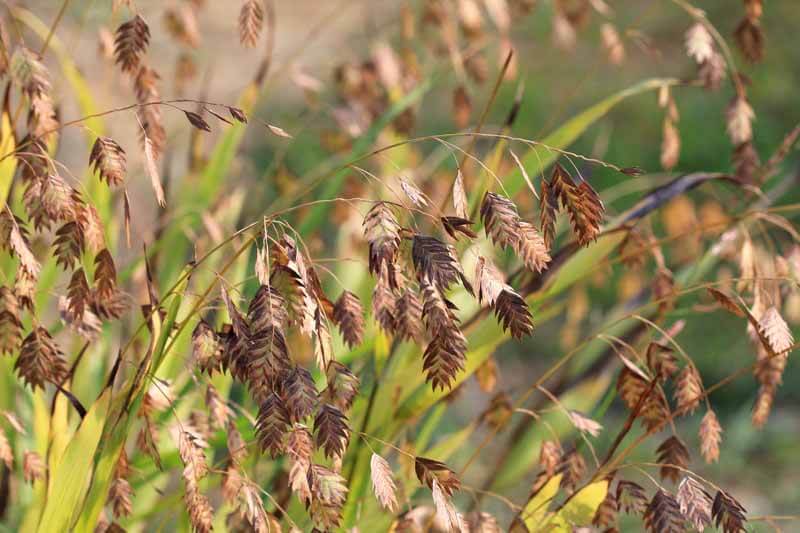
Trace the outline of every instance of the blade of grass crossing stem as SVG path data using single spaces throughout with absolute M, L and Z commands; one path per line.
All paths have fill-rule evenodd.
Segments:
M 558 533 L 570 533 L 574 531 L 573 527 L 589 526 L 598 508 L 605 498 L 608 491 L 609 480 L 601 480 L 586 486 L 573 496 L 566 505 L 544 524 L 537 530 Z
M 547 513 L 548 507 L 558 492 L 561 480 L 564 474 L 556 474 L 550 478 L 540 490 L 530 498 L 521 512 L 520 518 L 530 532 L 537 531 Z
M 133 381 L 127 390 L 115 400 L 113 412 L 119 416 L 109 417 L 103 432 L 107 441 L 100 453 L 90 489 L 77 524 L 75 528 L 76 532 L 89 532 L 93 530 L 103 508 L 113 476 L 114 470 L 120 453 L 125 443 L 133 421 L 138 411 L 147 388 L 145 386 L 146 380 L 142 375 L 138 381 Z M 161 322 L 157 312 L 152 315 L 152 356 L 148 372 L 151 376 L 156 374 L 165 356 L 165 349 L 172 333 L 188 282 L 192 266 L 187 266 L 181 274 L 180 281 L 171 297 L 170 305 L 163 323 Z M 131 398 L 130 406 L 122 404 L 127 398 Z
M 183 300 L 183 295 L 187 287 L 192 269 L 192 265 L 187 265 L 180 274 L 181 283 L 180 281 L 171 297 L 170 305 L 159 337 L 154 349 L 151 371 L 152 375 L 156 373 L 166 354 L 165 350 L 168 342 L 172 335 L 174 326 Z
M 105 504 L 116 464 L 122 448 L 127 439 L 132 420 L 138 412 L 145 390 L 143 376 L 136 374 L 132 379 L 129 387 L 123 387 L 121 392 L 113 400 L 111 413 L 105 423 L 103 430 L 103 442 L 93 474 L 90 487 L 75 528 L 75 532 L 92 532 Z M 152 355 L 156 344 L 161 337 L 162 327 L 159 313 L 153 313 L 151 320 L 151 344 L 148 356 Z M 125 403 L 130 397 L 130 404 Z
M 111 388 L 107 387 L 89 410 L 67 447 L 60 462 L 51 474 L 45 508 L 37 531 L 43 533 L 70 530 L 73 518 L 78 511 L 91 476 L 94 456 L 99 444 L 109 410 L 111 397 Z
M 143 394 L 139 394 L 131 404 L 129 413 L 123 415 L 123 420 L 116 424 L 117 416 L 109 416 L 104 431 L 104 443 L 95 467 L 88 493 L 81 507 L 79 517 L 74 529 L 74 533 L 89 533 L 93 531 L 105 505 L 116 465 L 123 447 L 127 439 L 128 433 L 143 398 Z M 115 409 L 113 413 L 118 413 Z

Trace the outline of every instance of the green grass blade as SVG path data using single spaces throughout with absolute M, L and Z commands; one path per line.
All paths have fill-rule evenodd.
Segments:
M 111 397 L 111 388 L 106 388 L 87 413 L 67 447 L 60 462 L 52 473 L 47 493 L 47 500 L 38 529 L 41 533 L 70 530 L 73 517 L 78 512 L 89 482 L 95 453 L 99 445 L 109 410 Z

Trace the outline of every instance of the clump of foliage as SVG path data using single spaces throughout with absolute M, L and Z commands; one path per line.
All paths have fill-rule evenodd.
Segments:
M 797 206 L 779 203 L 787 189 L 781 166 L 800 134 L 796 127 L 762 164 L 753 144 L 754 112 L 734 52 L 703 12 L 682 0 L 662 3 L 686 15 L 686 59 L 697 64 L 696 79 L 653 78 L 627 88 L 568 120 L 540 141 L 512 134 L 524 96 L 511 22 L 550 13 L 555 46 L 570 48 L 598 16 L 601 44 L 611 65 L 623 65 L 628 45 L 604 1 L 554 1 L 548 10 L 531 0 L 431 0 L 403 3 L 398 34 L 380 42 L 364 62 L 339 65 L 330 94 L 310 73 L 292 72 L 310 107 L 329 99 L 335 132 L 321 132 L 331 158 L 290 187 L 279 185 L 280 162 L 266 176 L 283 193 L 265 209 L 250 217 L 234 171 L 247 127 L 289 146 L 294 136 L 257 105 L 273 75 L 286 76 L 290 68 L 272 64 L 279 13 L 271 1 L 245 0 L 229 31 L 247 50 L 263 46 L 263 59 L 237 103 L 188 98 L 197 69 L 189 51 L 201 44 L 204 1 L 193 0 L 140 12 L 134 2 L 114 1 L 115 31 L 101 30 L 101 52 L 130 90 L 119 107 L 101 111 L 58 33 L 64 8 L 50 27 L 24 8 L 7 5 L 1 37 L 0 76 L 5 84 L 0 141 L 0 240 L 4 278 L 0 291 L 0 337 L 3 422 L 0 428 L 0 516 L 21 531 L 143 531 L 161 524 L 198 531 L 224 530 L 565 531 L 586 527 L 615 532 L 628 514 L 649 531 L 744 530 L 749 515 L 736 496 L 694 471 L 695 456 L 718 462 L 725 443 L 711 395 L 726 384 L 751 372 L 760 386 L 751 415 L 754 428 L 766 424 L 794 342 L 782 308 L 799 293 L 800 238 L 790 218 Z M 569 151 L 570 144 L 608 111 L 636 94 L 656 92 L 663 114 L 662 165 L 668 173 L 680 160 L 679 94 L 705 89 L 711 99 L 732 92 L 724 126 L 732 143 L 733 170 L 652 177 L 631 160 L 620 165 Z M 732 312 L 756 357 L 717 383 L 709 384 L 678 339 L 688 313 Z M 504 388 L 493 353 L 505 342 L 530 344 L 564 308 L 573 343 L 520 391 Z M 594 332 L 585 329 L 585 281 L 597 273 L 635 271 L 648 281 L 630 300 L 619 302 Z M 454 132 L 414 136 L 419 102 L 451 77 Z M 488 408 L 461 430 L 441 435 L 442 414 L 471 376 L 490 397 Z M 763 61 L 762 0 L 747 0 L 734 40 L 747 61 Z M 613 197 L 592 183 L 596 169 L 650 187 L 631 208 L 612 215 Z M 162 31 L 181 52 L 174 74 L 177 98 L 167 99 L 152 60 Z M 721 183 L 735 200 L 700 222 L 687 192 Z M 486 121 L 503 84 L 519 86 L 518 96 L 500 127 Z M 167 127 L 175 116 L 191 134 L 186 169 L 171 160 L 184 146 Z M 466 473 L 488 449 L 501 447 L 493 468 L 473 485 Z M 64 140 L 85 145 L 84 168 L 64 165 Z M 64 119 L 62 83 L 73 91 L 84 116 Z M 614 400 L 626 411 L 618 428 L 604 415 Z M 495 517 L 484 504 L 488 498 L 502 502 L 506 513 Z M 139 137 L 138 145 L 114 140 L 124 127 Z M 632 454 L 652 442 L 650 462 L 631 460 Z M 736 278 L 717 276 L 719 263 L 738 269 Z M 680 262 L 679 250 L 693 247 L 697 259 Z M 687 428 L 700 438 L 696 451 L 683 436 Z M 670 210 L 662 229 L 655 221 L 660 210 Z M 413 170 L 395 169 L 395 155 Z M 163 29 L 147 20 L 163 14 Z M 146 212 L 158 212 L 149 231 Z

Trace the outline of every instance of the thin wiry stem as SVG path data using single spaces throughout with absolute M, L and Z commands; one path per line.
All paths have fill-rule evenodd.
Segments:
M 54 35 L 56 30 L 62 19 L 69 5 L 70 0 L 64 0 L 62 3 L 54 21 L 50 26 L 46 37 L 39 51 L 38 55 L 41 57 L 45 54 Z

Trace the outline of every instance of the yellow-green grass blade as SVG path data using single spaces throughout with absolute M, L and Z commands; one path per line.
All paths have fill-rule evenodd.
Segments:
M 111 388 L 106 388 L 87 413 L 67 447 L 61 460 L 51 475 L 44 511 L 37 530 L 42 533 L 70 530 L 73 519 L 79 509 L 90 480 L 95 453 L 98 447 L 109 412 L 111 397 Z
M 557 513 L 538 528 L 530 531 L 544 531 L 556 533 L 571 533 L 575 527 L 589 526 L 598 508 L 608 493 L 609 480 L 601 480 L 588 485 L 582 489 L 569 500 Z
M 527 528 L 529 532 L 537 531 L 548 511 L 548 507 L 558 492 L 561 480 L 563 474 L 556 474 L 549 479 L 542 488 L 531 497 L 525 505 L 521 512 L 520 518 Z
M 81 510 L 75 530 L 77 532 L 92 532 L 104 505 L 112 479 L 115 466 L 126 440 L 132 424 L 147 389 L 145 375 L 136 373 L 129 387 L 123 387 L 122 393 L 114 399 L 112 415 L 108 417 L 104 430 L 105 439 L 94 470 L 87 498 Z M 188 285 L 192 266 L 186 266 L 180 276 L 180 280 L 171 296 L 167 313 L 162 325 L 158 312 L 151 316 L 152 328 L 150 359 L 145 368 L 145 373 L 151 375 L 156 374 L 166 355 L 165 350 L 171 338 L 181 304 Z M 124 404 L 129 398 L 130 404 Z
M 15 157 L 8 157 L 0 161 L 0 199 L 5 205 L 16 168 L 17 161 Z M 12 153 L 15 149 L 15 145 L 13 133 L 11 126 L 10 118 L 7 113 L 2 113 L 0 120 L 0 159 Z

